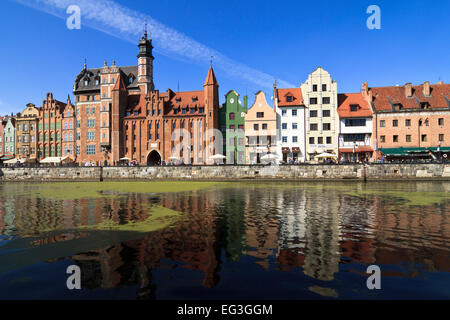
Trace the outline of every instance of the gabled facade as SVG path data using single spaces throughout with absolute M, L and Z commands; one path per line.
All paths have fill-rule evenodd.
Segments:
M 4 153 L 4 128 L 6 124 L 7 118 L 5 117 L 0 117 L 0 158 L 3 157 Z
M 362 94 L 364 98 L 370 105 L 374 114 L 374 123 L 372 135 L 374 136 L 378 160 L 383 154 L 388 155 L 389 149 L 408 148 L 420 148 L 414 151 L 425 151 L 428 147 L 435 150 L 442 148 L 450 150 L 450 84 L 439 83 L 432 85 L 428 81 L 421 85 L 413 85 L 409 82 L 403 86 L 379 87 L 369 87 L 366 81 L 362 86 Z
M 76 123 L 75 106 L 71 102 L 68 96 L 64 110 L 62 120 L 62 136 L 61 134 L 62 142 L 61 141 L 62 149 L 62 156 L 71 158 L 74 161 L 76 161 Z
M 39 108 L 38 129 L 38 159 L 41 160 L 48 157 L 62 157 L 62 120 L 66 104 L 53 98 L 53 94 L 49 92 L 46 96 L 46 98 L 43 102 L 41 108 Z
M 239 95 L 236 91 L 230 90 L 225 96 L 225 102 L 219 110 L 219 127 L 223 137 L 224 156 L 226 156 L 226 164 L 245 164 L 245 135 L 244 131 L 245 123 L 245 117 L 247 110 L 247 96 L 243 96 L 244 103 L 240 100 Z
M 337 82 L 333 80 L 328 72 L 319 66 L 318 68 L 309 75 L 307 80 L 301 86 L 302 95 L 306 108 L 305 120 L 306 132 L 306 161 L 312 161 L 316 155 L 325 152 L 333 154 L 337 157 L 338 153 L 339 119 L 337 109 Z
M 262 163 L 262 157 L 268 153 L 277 154 L 277 113 L 267 103 L 265 93 L 260 90 L 256 95 L 254 104 L 248 110 L 245 116 L 245 125 L 244 129 L 246 138 L 246 163 L 251 164 Z
M 25 109 L 21 114 L 16 117 L 15 142 L 16 158 L 26 159 L 32 161 L 36 161 L 37 157 L 37 129 L 39 114 L 39 109 L 36 108 L 34 104 L 28 103 Z
M 346 162 L 359 162 L 372 160 L 373 156 L 373 145 L 372 132 L 373 128 L 372 121 L 372 111 L 370 105 L 363 97 L 362 93 L 346 93 L 342 94 L 338 94 L 338 112 L 340 121 L 339 124 L 339 160 Z
M 278 137 L 277 152 L 282 158 L 282 162 L 291 164 L 303 162 L 306 160 L 305 121 L 305 106 L 300 88 L 278 89 L 274 84 L 274 103 L 277 114 L 277 127 L 279 132 Z
M 15 118 L 13 117 L 8 117 L 5 124 L 3 136 L 4 154 L 4 158 L 8 157 L 9 158 L 14 158 L 15 154 Z

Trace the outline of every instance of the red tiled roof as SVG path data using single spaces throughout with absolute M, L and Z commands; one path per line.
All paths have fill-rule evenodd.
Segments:
M 289 106 L 293 106 L 304 105 L 301 89 L 299 88 L 287 88 L 283 89 L 277 89 L 278 102 L 278 106 L 280 107 Z M 292 97 L 292 101 L 288 103 L 287 99 L 288 95 Z
M 185 108 L 189 108 L 187 109 L 198 107 L 204 107 L 204 91 L 186 91 L 184 92 L 174 92 L 170 99 L 165 104 L 168 111 L 166 114 L 171 115 L 173 114 L 173 109 L 180 108 L 180 109 Z
M 372 112 L 369 104 L 363 97 L 362 93 L 345 93 L 343 94 L 338 94 L 338 113 L 340 118 L 363 117 L 368 117 L 372 116 Z M 351 111 L 351 105 L 357 105 L 357 111 Z
M 450 97 L 450 84 L 438 84 L 430 85 L 430 96 L 425 96 L 423 91 L 424 89 L 424 84 L 421 85 L 411 86 L 412 96 L 407 98 L 406 93 L 406 89 L 407 85 L 402 86 L 378 87 L 369 88 L 369 90 L 372 94 L 372 99 L 375 111 L 393 111 L 392 104 L 401 104 L 401 109 L 421 109 L 420 103 L 429 102 L 429 109 L 440 109 L 438 108 L 450 109 L 449 101 Z

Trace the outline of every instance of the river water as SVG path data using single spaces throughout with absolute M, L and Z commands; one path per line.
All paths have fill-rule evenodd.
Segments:
M 209 182 L 156 182 L 0 183 L 0 299 L 450 299 L 450 182 L 432 182 L 350 182 L 344 183 L 320 182 L 298 183 L 276 182 L 219 183 Z M 369 290 L 366 283 L 370 275 L 366 272 L 369 265 L 377 265 L 381 271 L 381 289 Z M 81 289 L 69 290 L 67 286 L 67 268 L 72 265 L 80 267 Z

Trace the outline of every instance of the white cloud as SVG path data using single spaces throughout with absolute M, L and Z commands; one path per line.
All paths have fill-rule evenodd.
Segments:
M 224 74 L 231 78 L 239 79 L 244 83 L 252 83 L 263 88 L 271 88 L 275 77 L 240 63 L 229 58 L 219 52 L 200 43 L 144 14 L 127 8 L 109 0 L 15 0 L 16 2 L 53 15 L 65 19 L 69 16 L 66 12 L 66 8 L 70 5 L 78 5 L 81 10 L 81 26 L 87 26 L 135 44 L 136 39 L 142 35 L 144 23 L 147 18 L 152 37 L 155 47 L 155 51 L 170 57 L 202 65 L 209 64 L 210 57 L 214 55 L 214 66 L 221 69 Z M 296 87 L 294 85 L 282 80 L 277 80 L 279 87 Z

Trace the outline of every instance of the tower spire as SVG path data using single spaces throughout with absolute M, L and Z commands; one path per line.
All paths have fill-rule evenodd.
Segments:
M 147 38 L 147 16 L 145 19 L 145 23 L 144 36 L 146 40 Z

